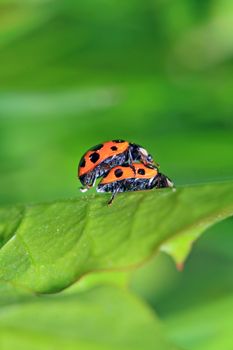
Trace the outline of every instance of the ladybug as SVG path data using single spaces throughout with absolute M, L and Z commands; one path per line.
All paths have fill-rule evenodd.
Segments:
M 133 162 L 141 162 L 146 165 L 151 165 L 158 166 L 158 164 L 154 163 L 152 156 L 142 147 L 140 145 L 132 143 L 122 140 L 111 140 L 97 145 L 88 150 L 83 156 L 80 161 L 78 169 L 78 176 L 81 182 L 84 187 L 80 189 L 83 193 L 95 185 L 96 179 L 104 175 L 110 171 L 113 167 L 127 163 L 134 172 Z
M 105 174 L 103 178 L 97 187 L 97 192 L 111 192 L 112 196 L 108 204 L 111 204 L 115 196 L 119 192 L 123 192 L 145 190 L 149 190 L 153 188 L 160 188 L 173 187 L 174 185 L 172 181 L 165 175 L 159 172 L 157 168 L 152 166 L 146 166 L 143 164 L 137 163 L 133 163 L 133 165 L 135 172 L 133 170 L 130 166 L 126 165 L 121 166 L 117 166 L 111 169 L 109 173 Z

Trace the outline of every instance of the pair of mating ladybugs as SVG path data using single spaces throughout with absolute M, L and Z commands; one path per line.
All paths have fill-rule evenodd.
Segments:
M 78 169 L 78 176 L 83 186 L 80 190 L 84 192 L 94 186 L 97 179 L 103 177 L 97 187 L 97 192 L 111 192 L 112 196 L 108 204 L 111 204 L 116 194 L 120 192 L 147 190 L 154 188 L 174 187 L 172 181 L 166 176 L 160 173 L 158 169 L 158 165 L 153 160 L 152 156 L 142 147 L 136 144 L 121 140 L 113 140 L 93 147 L 84 154 L 80 161 Z

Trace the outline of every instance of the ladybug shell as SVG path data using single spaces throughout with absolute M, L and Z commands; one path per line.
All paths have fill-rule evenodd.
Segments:
M 116 182 L 122 180 L 131 178 L 138 179 L 149 179 L 154 177 L 158 175 L 158 170 L 155 168 L 150 167 L 146 167 L 145 165 L 138 163 L 133 163 L 132 165 L 135 170 L 135 174 L 132 168 L 128 166 L 126 167 L 122 166 L 118 166 L 111 169 L 109 173 L 104 177 L 100 183 L 102 185 Z
M 88 151 L 87 151 L 81 159 L 79 164 L 78 175 L 79 177 L 91 171 L 97 166 L 107 159 L 108 158 L 113 157 L 122 153 L 126 151 L 129 147 L 129 142 L 121 140 L 115 140 L 113 141 L 109 141 L 102 144 L 97 145 L 93 147 Z

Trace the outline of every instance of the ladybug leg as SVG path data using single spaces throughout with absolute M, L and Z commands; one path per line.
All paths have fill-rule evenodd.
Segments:
M 109 164 L 106 163 L 102 165 L 102 166 L 105 171 L 109 171 L 111 168 Z
M 97 176 L 94 172 L 89 179 L 88 177 L 88 180 L 85 185 L 85 186 L 80 188 L 81 193 L 82 192 L 86 192 L 93 187 L 94 187 L 96 182 Z
M 93 174 L 92 178 L 91 179 L 91 185 L 87 186 L 88 190 L 89 189 L 95 186 L 96 181 L 98 176 L 96 175 L 98 174 Z
M 93 187 L 94 187 L 97 179 L 97 176 L 95 176 L 94 179 L 92 186 Z
M 130 149 L 128 152 L 128 157 L 129 167 L 133 170 L 134 174 L 135 175 L 136 175 L 136 171 L 134 166 L 133 165 L 133 159 Z
M 108 200 L 108 205 L 111 205 L 114 199 L 120 188 L 121 187 L 117 187 L 112 194 L 112 195 L 109 201 Z

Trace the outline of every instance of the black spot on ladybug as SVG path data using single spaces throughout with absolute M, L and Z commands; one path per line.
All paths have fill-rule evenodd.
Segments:
M 118 178 L 119 178 L 123 175 L 123 171 L 120 169 L 116 169 L 114 172 L 115 176 Z
M 97 153 L 96 152 L 92 153 L 89 157 L 92 163 L 96 163 L 100 157 L 101 156 Z
M 111 149 L 113 151 L 117 151 L 118 148 L 116 146 L 112 146 Z
M 118 143 L 122 143 L 126 141 L 122 140 L 113 140 L 113 142 Z
M 80 162 L 79 166 L 83 168 L 85 167 L 86 163 L 86 161 L 84 157 L 80 160 Z
M 95 151 L 100 150 L 103 146 L 103 144 L 99 144 L 95 146 L 90 149 L 91 151 Z
M 138 174 L 143 175 L 145 175 L 145 170 L 141 168 L 139 169 L 138 170 Z

